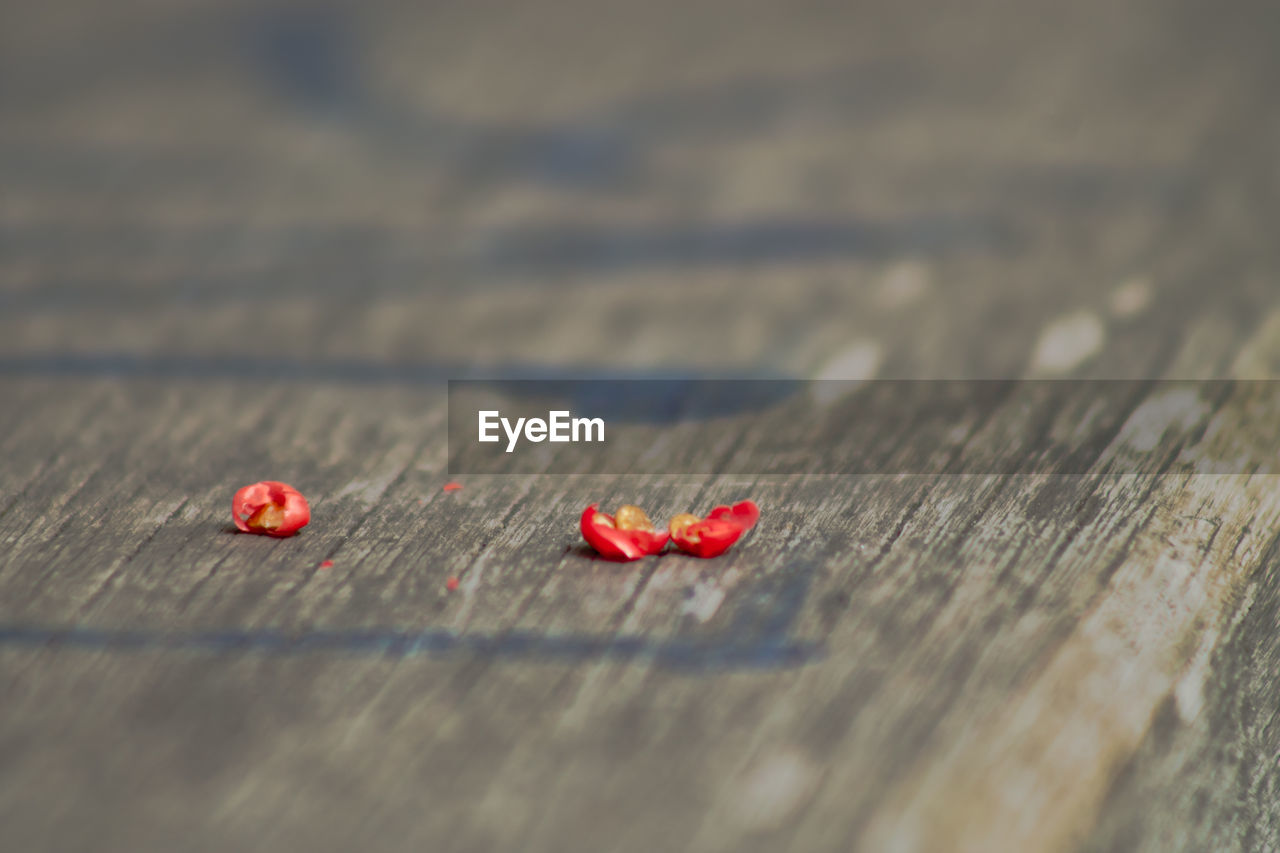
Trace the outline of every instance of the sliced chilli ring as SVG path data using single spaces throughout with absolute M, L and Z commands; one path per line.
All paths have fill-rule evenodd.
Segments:
M 276 481 L 263 481 L 243 487 L 234 494 L 232 507 L 234 523 L 238 529 L 244 532 L 280 537 L 292 536 L 309 523 L 310 517 L 309 505 L 301 493 L 288 484 Z
M 741 525 L 744 531 L 753 528 L 760 516 L 760 509 L 753 501 L 747 500 L 735 504 L 731 507 L 727 506 L 717 506 L 706 516 L 710 519 L 723 519 L 733 521 Z

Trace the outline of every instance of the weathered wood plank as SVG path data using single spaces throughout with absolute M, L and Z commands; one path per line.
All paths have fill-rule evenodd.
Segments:
M 0 676 L 0 847 L 28 850 L 372 850 L 1255 849 L 1277 846 L 1274 642 L 1277 507 L 1268 477 L 1189 477 L 1173 456 L 1208 426 L 1208 452 L 1258 454 L 1267 422 L 1238 388 L 1142 451 L 1119 429 L 1111 449 L 1144 460 L 1140 475 L 995 477 L 993 464 L 1045 449 L 1026 435 L 1079 443 L 1066 426 L 1098 399 L 1010 397 L 947 446 L 885 445 L 889 458 L 953 457 L 959 477 L 467 477 L 461 492 L 441 493 L 446 474 L 444 379 L 461 371 L 609 370 L 839 377 L 1270 377 L 1279 374 L 1275 229 L 1272 11 L 1187 4 L 876 4 L 808 11 L 791 3 L 603 6 L 591 3 L 281 7 L 215 2 L 113 4 L 109 15 L 75 2 L 6 10 L 0 32 Z M 659 518 L 750 495 L 766 508 L 764 524 L 714 565 L 675 555 L 624 566 L 587 559 L 574 528 L 583 504 L 639 502 Z M 227 500 L 238 485 L 268 476 L 294 481 L 313 499 L 314 524 L 280 543 L 228 533 Z M 4 627 L 154 630 L 147 648 L 121 649 L 85 632 L 31 645 Z M 375 631 L 348 645 L 272 654 L 275 631 Z M 784 414 L 759 416 L 740 452 L 794 435 Z M 811 642 L 825 651 L 802 667 L 767 668 L 779 644 Z M 475 641 L 409 656 L 390 630 Z M 199 630 L 231 632 L 197 650 L 170 642 Z M 749 650 L 733 667 L 714 652 Z

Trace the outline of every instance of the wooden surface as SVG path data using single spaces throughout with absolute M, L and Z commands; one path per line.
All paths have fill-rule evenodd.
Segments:
M 1248 475 L 1280 414 L 1247 384 L 1175 413 L 1151 443 L 1119 430 L 1110 451 L 1144 455 L 1132 475 L 1032 476 L 898 477 L 485 477 L 447 494 L 444 380 L 457 374 L 682 370 L 709 376 L 1267 378 L 1280 373 L 1280 123 L 1275 5 L 1171 3 L 495 3 L 303 5 L 137 2 L 8 4 L 0 12 L 0 849 L 32 851 L 1264 850 L 1280 848 L 1280 592 L 1280 492 L 1274 475 Z M 766 513 L 753 537 L 714 564 L 677 556 L 620 565 L 595 561 L 579 546 L 576 515 L 586 503 L 639 503 L 659 517 L 749 495 Z M 278 542 L 230 532 L 230 493 L 268 476 L 294 483 L 314 500 L 304 535 Z M 1192 475 L 1181 452 L 1191 442 L 1241 462 L 1239 474 Z M 1028 411 L 1012 400 L 971 436 L 980 453 Z M 1168 400 L 1133 399 L 1149 422 Z

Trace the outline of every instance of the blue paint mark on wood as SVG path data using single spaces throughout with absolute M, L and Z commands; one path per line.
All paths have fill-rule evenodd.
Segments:
M 284 631 L 268 629 L 236 629 L 182 632 L 152 630 L 0 625 L 0 648 L 10 646 L 69 648 L 116 651 L 293 654 L 326 652 L 393 657 L 463 653 L 495 658 L 583 664 L 595 660 L 646 661 L 677 671 L 700 673 L 740 669 L 763 670 L 800 666 L 820 658 L 821 645 L 769 637 L 762 640 L 708 639 L 697 640 L 675 639 L 658 640 L 631 635 L 547 634 L 519 630 L 494 634 L 458 634 L 442 630 L 395 630 L 391 629 Z
M 671 369 L 609 369 L 531 364 L 501 364 L 485 367 L 460 362 L 394 363 L 355 359 L 303 361 L 232 356 L 181 356 L 104 353 L 90 354 L 58 352 L 41 354 L 0 357 L 0 376 L 63 378 L 108 378 L 201 381 L 234 380 L 252 381 L 313 382 L 363 386 L 394 385 L 439 386 L 451 380 L 481 381 L 502 393 L 515 398 L 558 400 L 576 411 L 590 411 L 594 416 L 634 422 L 665 423 L 706 419 L 769 408 L 803 389 L 803 381 L 759 372 L 715 376 Z M 627 382 L 625 393 L 619 390 L 619 382 Z
M 332 9 L 275 9 L 258 20 L 249 40 L 250 53 L 273 87 L 299 105 L 313 111 L 329 111 L 347 106 L 362 88 L 357 59 L 357 43 L 351 32 L 352 23 Z
M 530 363 L 504 363 L 478 366 L 472 362 L 388 362 L 358 359 L 296 360 L 248 356 L 159 354 L 50 352 L 46 353 L 0 356 L 0 376 L 90 378 L 103 377 L 153 379 L 242 379 L 288 381 L 295 380 L 358 384 L 425 384 L 459 380 L 522 382 L 533 380 L 566 383 L 585 381 L 649 381 L 679 384 L 707 380 L 766 380 L 784 381 L 788 378 L 763 369 L 738 372 L 719 370 L 712 374 L 674 368 L 600 368 L 596 366 L 560 366 Z

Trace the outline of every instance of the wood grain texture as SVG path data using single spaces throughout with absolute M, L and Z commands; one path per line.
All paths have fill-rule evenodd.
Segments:
M 1280 512 L 1270 454 L 1280 417 L 1267 384 L 1212 385 L 1188 410 L 1148 388 L 1100 397 L 1085 383 L 1043 405 L 1030 384 L 954 432 L 955 447 L 887 441 L 888 461 L 953 455 L 949 476 L 476 476 L 448 494 L 445 379 L 457 375 L 687 372 L 706 377 L 1270 379 L 1280 375 L 1280 317 L 1275 9 L 1247 2 L 734 4 L 125 2 L 110 7 L 68 0 L 0 11 L 0 849 L 41 851 L 803 851 L 1280 850 L 1280 736 L 1275 725 Z M 766 511 L 752 537 L 714 564 L 676 555 L 626 565 L 590 559 L 575 529 L 583 505 L 639 503 L 659 518 L 749 496 Z M 227 506 L 236 487 L 265 477 L 291 481 L 312 500 L 313 523 L 282 542 L 233 534 Z M 1083 473 L 992 474 L 1050 447 L 1103 452 Z M 741 452 L 789 433 L 778 415 L 739 415 L 743 445 L 680 447 L 686 458 Z M 1097 407 L 1115 420 L 1106 448 L 1090 448 L 1069 426 Z M 1229 473 L 1194 473 L 1197 459 L 1237 461 Z

